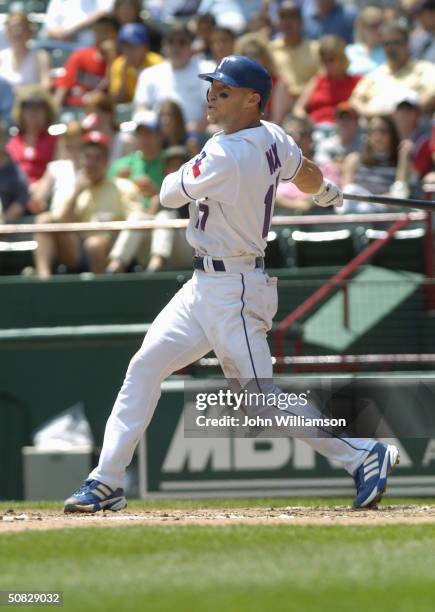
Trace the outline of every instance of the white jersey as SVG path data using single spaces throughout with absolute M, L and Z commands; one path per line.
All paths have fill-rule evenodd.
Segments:
M 303 157 L 300 149 L 281 127 L 269 122 L 261 121 L 261 126 L 238 131 L 232 134 L 216 133 L 206 144 L 198 156 L 188 162 L 176 172 L 165 177 L 161 191 L 161 202 L 163 206 L 175 209 L 190 200 L 190 220 L 187 231 L 187 240 L 199 255 L 208 255 L 214 257 L 263 256 L 273 210 L 277 185 L 281 181 L 290 181 L 294 179 L 302 165 Z

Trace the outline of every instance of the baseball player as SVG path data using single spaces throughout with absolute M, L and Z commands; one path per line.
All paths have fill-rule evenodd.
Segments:
M 227 379 L 257 382 L 272 379 L 272 363 L 266 336 L 277 308 L 276 278 L 270 278 L 264 270 L 263 258 L 277 187 L 280 181 L 291 181 L 302 191 L 313 195 L 314 202 L 320 206 L 342 205 L 342 195 L 338 187 L 323 177 L 318 167 L 303 156 L 295 142 L 277 125 L 260 120 L 271 91 L 271 78 L 268 72 L 256 62 L 243 56 L 228 56 L 222 60 L 213 73 L 199 74 L 200 78 L 210 82 L 208 93 L 208 121 L 223 128 L 207 142 L 199 155 L 165 178 L 160 193 L 162 206 L 176 209 L 190 201 L 190 219 L 186 237 L 195 251 L 193 276 L 172 299 L 151 325 L 141 347 L 130 362 L 125 379 L 107 423 L 99 463 L 82 486 L 65 503 L 64 512 L 95 512 L 102 509 L 119 510 L 126 506 L 123 483 L 126 468 L 130 464 L 135 448 L 151 419 L 160 396 L 160 385 L 166 377 L 214 350 Z M 356 489 L 355 508 L 376 506 L 385 491 L 388 476 L 399 459 L 397 447 L 368 439 L 311 437 L 304 440 L 328 459 L 338 461 L 355 479 Z

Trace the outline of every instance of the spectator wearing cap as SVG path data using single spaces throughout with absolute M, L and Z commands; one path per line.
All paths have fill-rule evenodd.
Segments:
M 414 10 L 414 15 L 418 23 L 417 27 L 413 31 L 410 36 L 410 45 L 411 55 L 416 59 L 430 61 L 435 63 L 435 0 L 423 0 L 418 2 Z
M 207 104 L 206 97 L 208 89 L 207 81 L 198 80 L 198 73 L 213 71 L 215 67 L 215 63 L 192 56 L 192 35 L 189 29 L 182 24 L 174 23 L 165 36 L 164 45 L 167 60 L 157 65 L 143 70 L 139 77 L 134 102 L 136 109 L 148 109 L 157 112 L 162 101 L 168 99 L 176 101 L 182 109 L 187 129 L 192 135 L 203 134 L 207 124 L 206 115 Z
M 57 138 L 49 133 L 49 126 L 54 122 L 55 112 L 51 98 L 47 93 L 39 88 L 32 87 L 21 90 L 14 109 L 14 122 L 18 128 L 18 133 L 10 139 L 7 145 L 7 151 L 20 167 L 26 176 L 29 184 L 31 184 L 42 177 L 46 169 L 47 164 L 55 157 Z
M 319 140 L 316 146 L 314 159 L 321 167 L 326 176 L 332 179 L 331 173 L 334 173 L 334 179 L 341 185 L 341 177 L 343 161 L 347 155 L 360 150 L 362 142 L 361 132 L 359 124 L 359 118 L 355 109 L 350 106 L 349 102 L 345 101 L 338 104 L 336 110 L 336 117 L 335 121 L 336 133 L 326 138 Z
M 435 64 L 426 61 L 413 59 L 410 54 L 408 31 L 401 21 L 385 23 L 382 28 L 382 40 L 386 56 L 386 62 L 382 65 L 362 78 L 353 92 L 350 101 L 359 113 L 367 117 L 379 114 L 390 114 L 394 109 L 395 102 L 400 92 L 412 90 L 416 92 L 419 97 L 423 113 L 431 112 L 435 107 Z
M 58 79 L 55 94 L 55 100 L 58 107 L 65 106 L 79 107 L 83 105 L 86 95 L 90 92 L 97 90 L 105 90 L 108 86 L 108 75 L 111 63 L 116 55 L 116 46 L 118 30 L 118 24 L 115 18 L 111 16 L 104 16 L 97 20 L 93 27 L 95 38 L 94 46 L 75 50 L 68 59 L 64 68 L 64 74 Z
M 306 0 L 302 3 L 304 22 L 304 30 L 309 39 L 319 39 L 324 36 L 329 35 L 335 35 L 344 38 L 347 44 L 351 44 L 353 40 L 354 25 L 358 14 L 357 10 L 353 5 L 340 3 L 335 0 Z
M 8 124 L 4 121 L 0 119 L 0 223 L 2 223 L 16 219 L 24 215 L 29 197 L 26 177 L 20 168 L 12 159 L 6 149 L 6 144 L 9 138 Z
M 134 97 L 138 76 L 141 71 L 145 69 L 163 62 L 163 57 L 159 54 L 149 50 L 149 34 L 148 30 L 144 25 L 137 23 L 130 23 L 122 26 L 118 34 L 118 40 L 121 50 L 121 55 L 116 58 L 112 63 L 110 70 L 110 82 L 109 91 L 114 100 L 118 103 L 128 103 L 132 101 Z
M 268 44 L 272 54 L 276 69 L 294 101 L 301 93 L 307 83 L 317 72 L 319 68 L 318 45 L 317 41 L 311 41 L 304 37 L 303 32 L 302 12 L 297 2 L 290 0 L 284 0 L 278 9 L 278 22 L 279 36 Z
M 397 100 L 393 116 L 394 121 L 400 137 L 400 148 L 409 156 L 410 166 L 416 177 L 420 179 L 432 170 L 432 162 L 430 142 L 430 133 L 425 129 L 421 123 L 421 114 L 419 100 L 417 95 L 414 91 L 409 91 L 400 96 Z
M 23 12 L 16 11 L 10 13 L 6 21 L 6 31 L 10 46 L 0 51 L 0 73 L 11 85 L 17 91 L 24 86 L 37 85 L 48 91 L 51 86 L 51 59 L 46 50 L 34 48 L 32 44 L 32 29 L 27 14 Z
M 163 170 L 163 159 L 162 150 L 163 140 L 159 124 L 158 115 L 153 111 L 137 111 L 132 118 L 135 125 L 135 151 L 115 161 L 110 167 L 109 176 L 128 178 L 138 186 L 143 196 L 143 209 L 152 215 L 155 211 L 150 209 L 153 195 L 158 194 L 164 177 Z
M 346 51 L 349 61 L 349 66 L 348 70 L 349 74 L 356 74 L 363 75 L 367 74 L 385 62 L 385 53 L 382 45 L 381 30 L 383 19 L 383 14 L 382 9 L 376 6 L 366 6 L 361 11 L 356 21 L 355 28 L 355 34 L 356 40 L 354 44 L 347 45 Z
M 81 170 L 77 176 L 73 193 L 66 196 L 59 194 L 59 198 L 53 199 L 51 210 L 38 216 L 37 223 L 67 222 L 93 222 L 126 220 L 131 213 L 142 211 L 141 195 L 137 187 L 130 180 L 119 178 L 108 178 L 107 173 L 110 145 L 108 137 L 101 132 L 91 131 L 84 135 L 81 150 Z M 107 263 L 107 258 L 113 243 L 113 234 L 99 231 L 82 235 L 78 232 L 64 233 L 46 233 L 34 234 L 38 244 L 35 254 L 35 264 L 38 275 L 44 279 L 52 275 L 55 262 L 63 264 L 71 270 L 76 272 L 88 270 L 95 273 L 104 273 Z

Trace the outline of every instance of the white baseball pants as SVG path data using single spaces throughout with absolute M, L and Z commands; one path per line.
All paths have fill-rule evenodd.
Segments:
M 142 345 L 129 364 L 125 379 L 107 423 L 99 464 L 88 477 L 103 482 L 114 488 L 123 486 L 125 471 L 131 461 L 135 449 L 151 419 L 160 396 L 160 384 L 174 372 L 185 367 L 213 349 L 227 378 L 243 380 L 272 379 L 271 357 L 266 337 L 277 308 L 277 295 L 276 278 L 270 278 L 261 268 L 252 271 L 237 273 L 195 271 L 192 279 L 185 284 L 156 318 L 145 337 Z M 349 473 L 353 473 L 365 459 L 375 442 L 369 439 L 315 438 L 304 438 L 305 442 L 327 458 L 340 462 Z

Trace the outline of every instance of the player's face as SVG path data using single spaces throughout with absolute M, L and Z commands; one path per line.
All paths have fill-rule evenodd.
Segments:
M 224 127 L 243 118 L 243 116 L 257 108 L 260 101 L 259 95 L 251 90 L 244 88 L 237 88 L 229 86 L 219 81 L 213 80 L 208 91 L 207 118 L 210 123 L 214 123 Z

